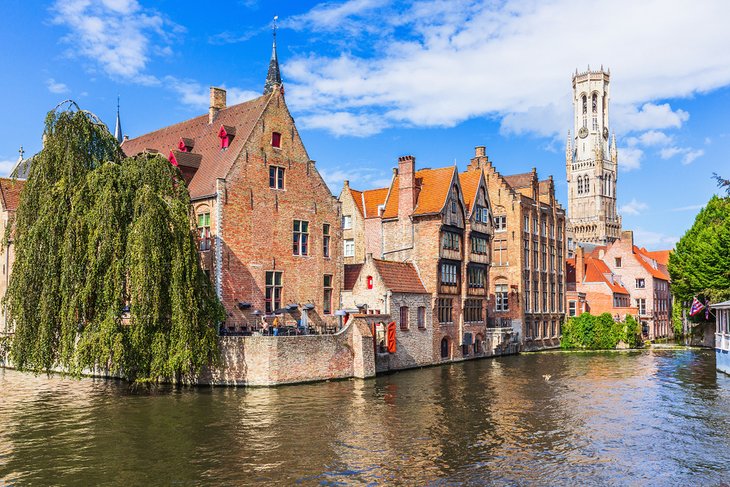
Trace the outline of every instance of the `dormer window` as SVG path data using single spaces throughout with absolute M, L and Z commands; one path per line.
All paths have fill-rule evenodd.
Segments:
M 272 132 L 271 143 L 272 147 L 277 148 L 281 148 L 281 133 L 277 132 Z
M 231 142 L 235 136 L 235 127 L 227 126 L 222 124 L 219 130 L 218 136 L 220 140 L 220 144 L 221 149 L 227 149 L 230 145 Z
M 189 138 L 181 137 L 181 138 L 178 143 L 178 150 L 181 152 L 191 152 L 194 146 L 194 140 Z
M 168 159 L 170 162 L 172 164 L 177 167 L 179 166 L 178 162 L 172 150 L 170 150 L 169 154 Z

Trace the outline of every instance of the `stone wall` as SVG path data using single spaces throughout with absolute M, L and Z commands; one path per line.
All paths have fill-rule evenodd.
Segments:
M 355 317 L 343 330 L 333 335 L 318 335 L 282 337 L 262 336 L 220 337 L 221 362 L 218 367 L 212 367 L 204 370 L 198 380 L 199 385 L 220 385 L 265 386 L 349 378 L 367 378 L 375 375 L 375 362 L 372 335 L 366 321 Z

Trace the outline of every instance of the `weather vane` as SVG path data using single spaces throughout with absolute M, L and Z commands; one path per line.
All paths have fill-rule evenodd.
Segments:
M 272 29 L 273 31 L 274 37 L 276 36 L 277 24 L 278 19 L 278 15 L 275 15 L 273 19 L 273 25 Z

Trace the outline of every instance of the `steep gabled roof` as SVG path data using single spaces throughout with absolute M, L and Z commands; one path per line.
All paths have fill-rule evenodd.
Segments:
M 552 184 L 553 184 L 551 179 L 547 179 L 547 180 L 540 181 L 538 182 L 539 192 L 540 195 L 549 195 L 551 191 Z
M 434 169 L 423 169 L 416 172 L 415 175 L 417 189 L 417 201 L 413 215 L 415 216 L 435 213 L 439 213 L 443 208 L 447 199 L 456 168 L 454 166 Z M 399 188 L 399 176 L 396 176 L 393 180 L 387 200 L 384 213 L 382 218 L 396 218 L 398 214 Z
M 467 212 L 471 211 L 473 202 L 476 198 L 477 191 L 479 187 L 479 183 L 482 175 L 482 170 L 475 171 L 473 170 L 465 172 L 459 174 L 459 178 L 463 194 L 465 204 Z
M 387 289 L 393 292 L 400 293 L 407 293 L 428 294 L 414 266 L 410 263 L 388 261 L 373 259 L 374 264 Z
M 149 133 L 123 142 L 122 148 L 127 156 L 132 156 L 150 149 L 154 149 L 166 157 L 172 149 L 176 149 L 181 136 L 196 141 L 192 152 L 202 155 L 201 164 L 188 186 L 191 197 L 195 198 L 214 195 L 216 179 L 226 177 L 270 99 L 272 95 L 267 95 L 236 105 L 231 106 L 220 110 L 210 125 L 208 115 L 202 115 Z M 218 131 L 222 125 L 235 128 L 235 136 L 227 149 L 221 149 Z
M 378 207 L 383 204 L 384 204 L 388 193 L 389 188 L 378 188 L 380 189 L 367 190 L 362 193 L 363 204 L 365 212 L 364 217 L 367 218 L 373 218 L 378 216 Z
M 362 198 L 362 192 L 351 188 L 349 188 L 350 193 L 360 214 L 364 217 L 364 210 Z
M 655 278 L 669 281 L 670 279 L 666 266 L 660 264 L 649 255 L 647 255 L 646 251 L 641 249 L 634 245 L 633 248 L 633 252 L 636 256 L 637 259 L 644 268 L 646 270 Z
M 352 291 L 356 282 L 358 278 L 363 264 L 344 264 L 344 276 L 343 291 Z
M 2 200 L 2 209 L 6 211 L 16 211 L 19 204 L 20 195 L 25 183 L 25 180 L 21 180 L 6 178 L 0 178 L 0 197 Z
M 647 251 L 643 246 L 641 249 L 643 253 L 654 259 L 657 263 L 666 266 L 668 265 L 669 257 L 672 251 L 670 250 Z
M 617 281 L 612 278 L 613 274 L 605 263 L 604 261 L 586 255 L 584 263 L 585 267 L 585 273 L 584 282 L 599 282 L 606 283 L 613 293 L 629 294 L 627 289 Z

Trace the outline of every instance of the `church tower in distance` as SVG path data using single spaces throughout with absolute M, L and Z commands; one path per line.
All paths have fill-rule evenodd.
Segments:
M 621 219 L 617 212 L 616 203 L 616 185 L 618 173 L 618 163 L 615 134 L 610 137 L 609 126 L 609 98 L 610 70 L 591 71 L 589 66 L 588 71 L 574 74 L 572 79 L 574 115 L 574 129 L 572 139 L 569 131 L 566 149 L 566 168 L 568 187 L 568 205 L 569 233 L 574 243 L 589 243 L 599 245 L 604 245 L 619 239 L 621 231 Z

